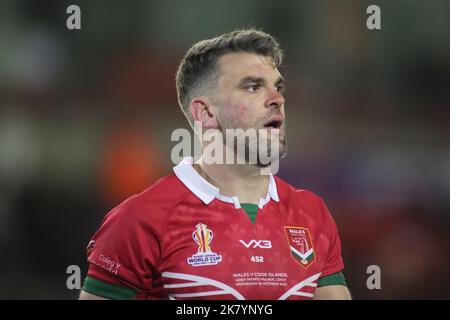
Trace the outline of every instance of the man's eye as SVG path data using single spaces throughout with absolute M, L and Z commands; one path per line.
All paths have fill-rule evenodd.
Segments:
M 260 87 L 260 85 L 258 84 L 252 84 L 254 85 L 249 85 L 247 88 L 248 91 L 252 92 L 256 92 Z
M 284 93 L 285 91 L 285 87 L 283 85 L 280 85 L 276 86 L 277 91 L 281 93 Z

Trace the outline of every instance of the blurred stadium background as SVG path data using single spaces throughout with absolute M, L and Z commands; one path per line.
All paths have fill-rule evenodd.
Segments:
M 76 264 L 86 271 L 85 246 L 105 214 L 114 206 L 130 195 L 140 191 L 160 177 L 171 172 L 170 150 L 176 144 L 170 141 L 171 130 L 188 126 L 177 106 L 174 76 L 179 61 L 193 42 L 244 26 L 256 26 L 278 37 L 288 56 L 281 71 L 287 79 L 287 101 L 289 153 L 281 165 L 280 176 L 295 186 L 311 190 L 325 199 L 339 226 L 346 266 L 345 274 L 355 299 L 450 299 L 450 122 L 450 1 L 360 1 L 264 1 L 260 0 L 228 1 L 44 1 L 0 0 L 0 299 L 74 299 L 79 292 L 66 289 L 66 266 Z M 371 4 L 380 5 L 382 14 L 382 31 L 366 30 L 366 7 Z M 69 31 L 66 27 L 66 7 L 78 3 L 82 13 L 82 31 Z M 373 264 L 379 265 L 382 271 L 381 290 L 368 290 L 366 268 Z

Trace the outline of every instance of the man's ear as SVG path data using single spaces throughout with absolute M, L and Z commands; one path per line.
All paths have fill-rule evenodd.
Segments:
M 201 122 L 203 128 L 208 129 L 214 129 L 218 128 L 218 124 L 217 119 L 215 114 L 216 108 L 212 104 L 210 98 L 203 96 L 199 96 L 201 97 L 196 97 L 192 99 L 189 109 L 191 116 L 193 120 Z

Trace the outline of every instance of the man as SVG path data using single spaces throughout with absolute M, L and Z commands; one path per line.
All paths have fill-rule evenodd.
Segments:
M 108 298 L 113 299 L 336 299 L 349 299 L 350 295 L 345 283 L 340 242 L 336 226 L 325 205 L 319 197 L 305 190 L 298 190 L 273 175 L 261 174 L 261 170 L 286 154 L 286 132 L 283 90 L 283 80 L 277 68 L 282 62 L 283 54 L 276 40 L 263 32 L 249 29 L 236 31 L 197 43 L 188 52 L 181 63 L 176 78 L 179 104 L 192 126 L 195 120 L 203 129 L 224 133 L 228 129 L 258 129 L 258 138 L 276 145 L 268 151 L 272 161 L 262 164 L 259 153 L 256 162 L 249 162 L 251 154 L 261 151 L 253 141 L 245 142 L 245 164 L 214 163 L 187 158 L 174 168 L 174 172 L 141 193 L 130 198 L 111 211 L 105 218 L 100 229 L 96 232 L 88 246 L 89 271 L 81 293 L 80 299 Z M 237 151 L 235 143 L 226 151 Z

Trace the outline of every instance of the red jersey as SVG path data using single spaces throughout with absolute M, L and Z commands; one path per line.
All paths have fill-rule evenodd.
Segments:
M 323 201 L 317 196 L 307 190 L 297 190 L 279 178 L 271 176 L 267 196 L 259 201 L 255 223 L 253 224 L 236 197 L 226 197 L 220 194 L 218 189 L 202 178 L 192 166 L 192 159 L 187 158 L 174 168 L 174 173 L 160 180 L 140 194 L 130 198 L 112 210 L 104 219 L 100 228 L 94 235 L 88 246 L 89 271 L 83 290 L 95 294 L 112 298 L 126 297 L 145 299 L 310 299 L 323 278 L 327 284 L 342 284 L 346 283 L 331 277 L 343 271 L 340 241 L 335 223 Z

